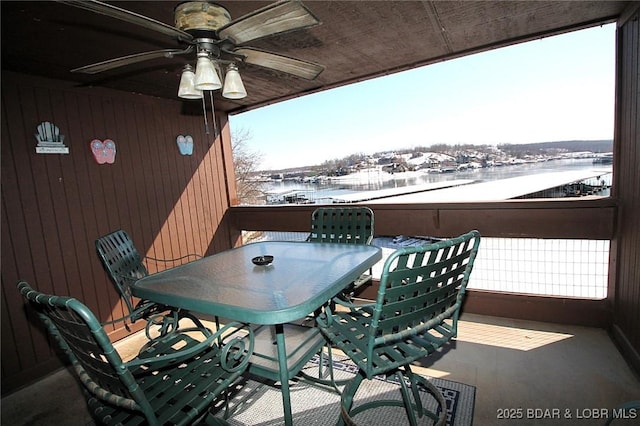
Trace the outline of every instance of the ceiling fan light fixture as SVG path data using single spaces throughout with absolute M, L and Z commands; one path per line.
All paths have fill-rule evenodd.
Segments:
M 195 74 L 191 65 L 186 65 L 183 70 L 180 81 L 178 92 L 178 97 L 185 99 L 202 99 L 202 91 L 195 88 Z
M 185 99 L 202 99 L 204 104 L 204 91 L 208 90 L 213 108 L 213 91 L 222 89 L 222 96 L 231 99 L 240 99 L 246 97 L 247 93 L 235 63 L 228 68 L 223 89 L 222 77 L 226 73 L 220 68 L 234 60 L 309 80 L 315 79 L 324 69 L 322 65 L 247 46 L 247 42 L 312 27 L 322 22 L 299 0 L 280 0 L 233 20 L 227 8 L 210 0 L 180 1 L 174 10 L 175 27 L 144 15 L 97 0 L 58 0 L 63 3 L 103 15 L 170 36 L 186 47 L 157 50 L 132 54 L 76 68 L 70 71 L 94 74 L 153 59 L 165 59 L 197 52 L 196 66 L 185 67 L 182 72 L 178 92 L 179 97 Z
M 223 86 L 217 73 L 213 61 L 209 58 L 208 53 L 204 52 L 202 53 L 198 53 L 194 84 L 196 89 L 201 90 L 206 90 L 211 91 L 219 89 Z
M 247 96 L 247 93 L 238 70 L 236 64 L 232 63 L 229 64 L 225 78 L 224 86 L 222 95 L 226 98 L 231 99 L 241 99 Z

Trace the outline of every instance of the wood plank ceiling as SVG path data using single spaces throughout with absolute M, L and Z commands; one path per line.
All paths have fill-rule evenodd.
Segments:
M 254 41 L 251 46 L 322 64 L 326 68 L 316 80 L 309 81 L 249 65 L 239 67 L 249 96 L 241 100 L 227 100 L 216 94 L 216 107 L 230 113 L 236 113 L 295 97 L 468 54 L 615 20 L 631 2 L 625 1 L 307 1 L 306 5 L 322 22 L 320 26 Z M 183 64 L 195 62 L 195 56 L 158 59 L 91 76 L 69 72 L 72 68 L 143 51 L 181 47 L 175 40 L 141 27 L 57 2 L 2 1 L 2 69 L 72 81 L 85 86 L 99 86 L 177 100 L 176 92 Z M 179 2 L 172 1 L 112 2 L 121 7 L 173 25 L 173 9 Z M 221 1 L 234 19 L 270 3 L 247 1 Z

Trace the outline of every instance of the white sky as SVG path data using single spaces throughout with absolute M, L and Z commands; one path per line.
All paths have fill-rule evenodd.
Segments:
M 262 153 L 261 169 L 277 169 L 319 164 L 327 160 L 342 158 L 355 153 L 368 153 L 441 143 L 454 144 L 463 143 L 484 144 L 541 142 L 578 139 L 593 140 L 613 138 L 615 70 L 615 23 L 534 41 L 448 61 L 282 102 L 230 117 L 230 128 L 249 132 L 250 137 L 245 143 L 247 150 Z

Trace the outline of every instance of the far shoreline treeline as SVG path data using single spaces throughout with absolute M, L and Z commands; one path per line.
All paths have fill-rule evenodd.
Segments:
M 415 152 L 432 152 L 448 154 L 461 152 L 466 150 L 481 151 L 486 150 L 491 151 L 496 148 L 512 156 L 519 158 L 535 155 L 548 155 L 557 153 L 580 152 L 605 153 L 613 151 L 613 140 L 569 140 L 565 141 L 542 142 L 519 144 L 511 144 L 507 143 L 494 145 L 488 144 L 435 144 L 428 146 L 417 146 L 384 151 L 366 155 L 361 153 L 355 153 L 341 159 L 330 160 L 330 163 L 343 163 L 367 156 L 377 157 L 392 152 L 400 155 Z M 260 172 L 281 173 L 308 171 L 323 168 L 321 164 L 289 168 L 264 170 Z

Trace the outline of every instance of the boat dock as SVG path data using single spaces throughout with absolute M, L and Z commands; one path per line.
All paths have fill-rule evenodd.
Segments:
M 415 185 L 360 192 L 341 195 L 331 197 L 332 203 L 352 203 L 396 197 L 402 195 L 407 195 L 432 191 L 455 187 L 463 185 L 468 185 L 477 181 L 470 179 L 459 179 Z
M 441 202 L 474 202 L 504 200 L 522 198 L 528 195 L 556 189 L 560 192 L 564 186 L 593 179 L 601 182 L 602 177 L 611 174 L 610 170 L 594 170 L 587 170 L 542 173 L 498 180 L 460 185 L 434 190 L 376 198 L 368 198 L 364 192 L 358 201 L 367 201 L 371 203 L 418 203 Z M 358 199 L 357 194 L 351 194 L 351 198 Z M 602 186 L 608 188 L 607 184 L 603 183 Z
M 266 194 L 266 203 L 272 205 L 276 204 L 355 203 L 367 202 L 371 204 L 382 203 L 394 204 L 399 203 L 464 202 L 477 202 L 529 198 L 556 198 L 592 195 L 607 196 L 611 183 L 611 170 L 594 168 L 593 169 L 540 173 L 496 180 L 484 181 L 473 179 L 455 179 L 437 182 L 366 191 L 326 194 L 322 195 L 313 189 L 290 189 L 279 191 L 271 191 Z

